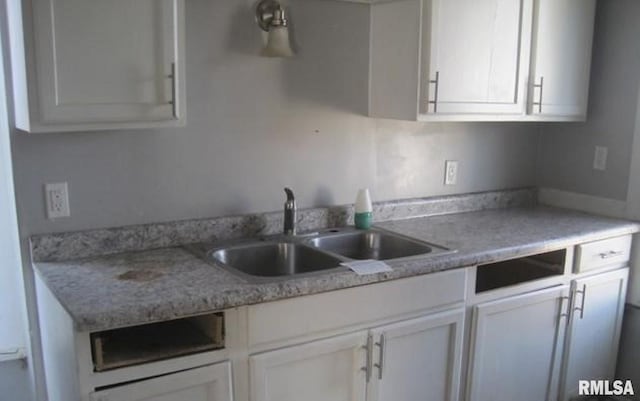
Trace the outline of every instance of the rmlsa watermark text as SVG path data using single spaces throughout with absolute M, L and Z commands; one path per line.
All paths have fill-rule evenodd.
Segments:
M 611 381 L 607 380 L 579 380 L 579 395 L 602 396 L 629 396 L 635 395 L 632 383 L 630 380 L 615 380 Z

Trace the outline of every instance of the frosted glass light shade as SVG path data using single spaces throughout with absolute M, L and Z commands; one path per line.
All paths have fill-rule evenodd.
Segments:
M 261 54 L 267 57 L 291 57 L 295 54 L 291 48 L 288 27 L 286 26 L 272 26 L 268 32 L 267 43 Z

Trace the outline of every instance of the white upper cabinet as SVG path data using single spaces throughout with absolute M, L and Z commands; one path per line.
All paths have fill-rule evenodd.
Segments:
M 423 29 L 423 89 L 420 109 L 422 114 L 522 114 L 525 108 L 526 94 L 526 70 L 529 60 L 529 49 L 531 26 L 532 0 L 431 0 L 425 2 Z
M 586 120 L 587 108 L 596 0 L 537 0 L 534 15 L 534 37 L 532 49 L 529 100 L 529 113 L 535 116 L 557 119 L 556 117 L 565 117 L 570 120 Z
M 134 1 L 66 0 L 10 0 L 11 45 L 17 128 L 31 132 L 45 132 L 158 127 L 183 125 L 185 113 L 184 66 L 184 5 L 182 0 L 138 0 Z
M 584 120 L 586 115 L 595 9 L 595 0 L 402 0 L 371 3 L 369 115 L 375 117 L 427 121 L 569 121 Z

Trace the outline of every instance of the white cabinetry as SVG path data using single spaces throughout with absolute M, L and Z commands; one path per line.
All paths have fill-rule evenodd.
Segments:
M 423 27 L 424 32 L 423 89 L 421 107 L 422 113 L 449 114 L 522 114 L 525 108 L 526 96 L 526 72 L 529 60 L 529 47 L 531 30 L 532 0 L 426 0 Z
M 565 117 L 575 120 L 586 120 L 589 84 L 596 0 L 536 0 L 534 19 L 534 29 L 531 65 L 529 100 L 529 113 L 541 117 Z
M 531 401 L 554 400 L 557 396 L 557 388 L 566 318 L 564 312 L 568 307 L 569 287 L 566 285 L 484 303 L 474 307 L 473 323 L 467 399 L 475 401 L 510 401 L 514 400 Z
M 203 367 L 124 385 L 95 392 L 90 395 L 90 401 L 215 401 L 233 401 L 231 389 L 231 374 L 229 361 L 219 364 Z
M 416 400 L 435 401 L 454 401 L 458 399 L 463 332 L 464 308 L 384 326 L 371 331 L 374 343 L 373 364 L 373 374 L 369 384 L 368 401 L 412 401 Z
M 184 124 L 185 111 L 184 42 L 184 4 L 182 0 L 137 0 L 133 2 L 119 1 L 53 0 L 11 0 L 9 4 L 14 91 L 17 128 L 31 132 L 70 131 L 175 126 Z
M 466 272 L 463 268 L 450 271 L 302 297 L 248 306 L 249 384 L 251 401 L 366 401 L 413 401 L 420 399 L 431 401 L 454 401 L 458 400 L 463 340 L 464 303 L 466 280 Z
M 630 236 L 620 236 L 526 257 L 340 290 L 229 309 L 224 312 L 224 335 L 217 330 L 209 331 L 224 339 L 224 348 L 99 371 L 91 344 L 99 344 L 106 358 L 108 342 L 96 341 L 96 333 L 76 333 L 72 319 L 37 275 L 36 286 L 41 328 L 47 333 L 42 342 L 48 395 L 50 401 L 231 401 L 413 401 L 458 401 L 462 379 L 466 384 L 463 398 L 469 401 L 566 401 L 575 394 L 578 379 L 611 379 L 614 371 L 627 282 Z M 205 323 L 220 322 L 220 312 L 181 319 L 200 327 Z M 235 389 L 231 391 L 231 366 Z M 470 329 L 465 330 L 465 322 L 471 322 Z
M 367 332 L 354 333 L 258 354 L 250 357 L 251 401 L 322 401 L 326 400 L 339 401 L 364 401 L 366 385 L 365 373 L 367 354 Z
M 621 269 L 584 278 L 577 279 L 572 282 L 573 300 L 573 309 L 566 339 L 563 375 L 562 400 L 567 400 L 578 394 L 578 380 L 614 379 L 614 377 L 626 291 L 628 274 L 628 269 Z
M 586 116 L 595 7 L 595 0 L 403 0 L 371 3 L 369 115 L 376 117 L 426 121 L 571 121 L 584 120 Z
M 313 341 L 308 343 L 265 352 L 250 356 L 251 401 L 297 401 L 303 399 L 307 401 L 410 401 L 418 399 L 433 401 L 457 401 L 463 331 L 464 308 L 394 323 L 370 330 Z

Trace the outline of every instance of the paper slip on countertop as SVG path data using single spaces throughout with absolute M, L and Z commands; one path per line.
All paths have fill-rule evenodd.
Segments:
M 340 264 L 349 268 L 359 275 L 365 275 L 392 271 L 392 268 L 390 266 L 383 262 L 375 260 L 361 260 L 359 261 L 344 262 Z

